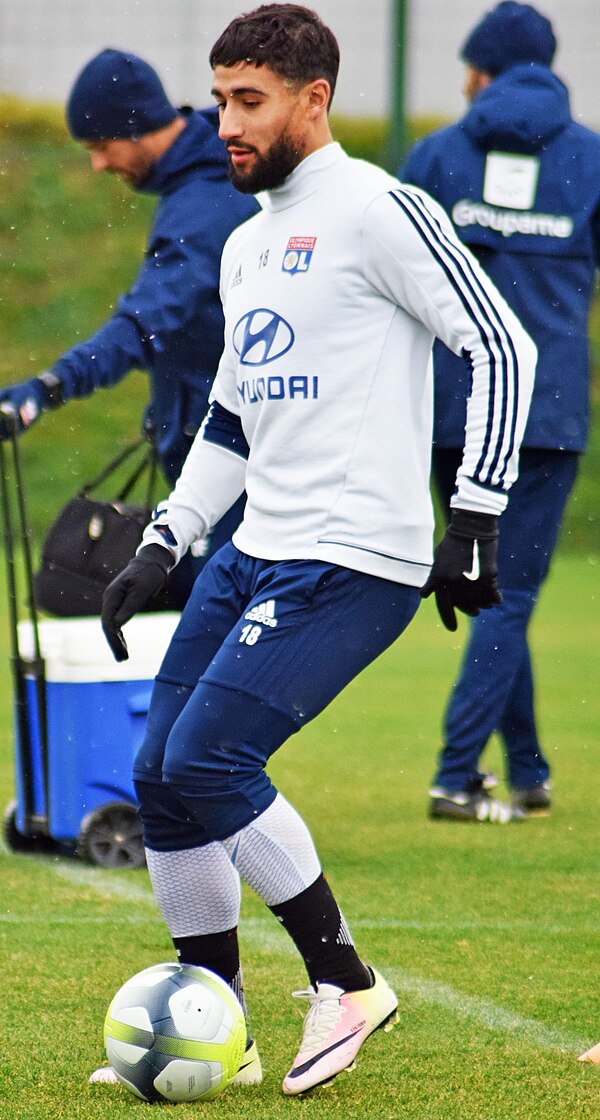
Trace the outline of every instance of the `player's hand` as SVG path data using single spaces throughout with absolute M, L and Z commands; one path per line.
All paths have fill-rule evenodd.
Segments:
M 497 517 L 493 515 L 454 509 L 446 532 L 435 552 L 434 562 L 428 580 L 419 592 L 424 599 L 435 592 L 437 608 L 444 626 L 451 631 L 457 631 L 455 608 L 471 616 L 477 616 L 480 610 L 492 607 L 502 601 L 497 582 L 497 542 L 498 536 Z
M 128 650 L 122 631 L 123 625 L 142 609 L 156 593 L 164 587 L 169 572 L 174 562 L 170 551 L 157 544 L 150 544 L 142 549 L 110 584 L 104 593 L 101 616 L 103 630 L 114 657 L 118 661 L 128 660 Z
M 39 417 L 44 409 L 48 407 L 46 385 L 36 377 L 21 383 L 0 390 L 0 440 L 5 440 L 15 433 L 20 434 L 31 426 Z

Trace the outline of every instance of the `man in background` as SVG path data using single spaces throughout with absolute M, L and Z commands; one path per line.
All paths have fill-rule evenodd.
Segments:
M 92 169 L 117 175 L 135 190 L 160 196 L 142 265 L 130 291 L 120 298 L 112 315 L 92 337 L 75 345 L 38 376 L 0 390 L 0 439 L 6 438 L 11 426 L 1 415 L 7 408 L 13 412 L 20 432 L 26 430 L 47 410 L 100 389 L 114 386 L 134 368 L 148 371 L 151 395 L 144 417 L 144 428 L 156 447 L 159 464 L 167 481 L 173 485 L 208 407 L 208 397 L 223 346 L 223 318 L 218 288 L 221 251 L 230 231 L 260 208 L 252 196 L 240 195 L 228 180 L 226 151 L 218 135 L 218 116 L 216 110 L 177 109 L 171 104 L 156 72 L 147 62 L 129 52 L 107 49 L 95 56 L 78 75 L 67 102 L 66 117 L 70 133 L 89 151 Z M 242 517 L 242 498 L 214 531 L 208 552 L 228 540 Z M 181 590 L 189 591 L 190 565 Z
M 464 92 L 471 105 L 462 120 L 416 143 L 401 171 L 401 178 L 423 188 L 444 206 L 458 232 L 515 311 L 539 349 L 532 404 L 521 450 L 519 476 L 502 520 L 499 541 L 499 581 L 503 603 L 474 619 L 459 678 L 451 693 L 444 724 L 444 743 L 431 792 L 430 815 L 453 820 L 504 822 L 550 809 L 550 766 L 540 743 L 534 707 L 534 683 L 527 629 L 557 541 L 561 519 L 586 442 L 589 419 L 588 317 L 600 251 L 600 137 L 572 120 L 565 84 L 550 70 L 557 43 L 550 22 L 530 5 L 505 0 L 482 18 L 459 51 L 466 68 Z M 472 379 L 468 363 L 437 342 L 434 352 L 435 414 L 433 468 L 441 499 L 448 509 L 461 452 Z M 490 777 L 478 769 L 480 757 L 492 733 L 499 732 L 505 748 L 512 806 L 504 806 L 490 796 Z

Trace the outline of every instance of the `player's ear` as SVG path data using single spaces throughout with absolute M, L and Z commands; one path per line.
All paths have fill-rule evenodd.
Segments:
M 319 78 L 310 84 L 309 91 L 309 116 L 314 119 L 327 110 L 329 104 L 331 92 L 329 83 L 324 79 Z

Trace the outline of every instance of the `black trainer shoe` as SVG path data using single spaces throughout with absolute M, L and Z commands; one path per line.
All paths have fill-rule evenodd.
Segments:
M 430 818 L 438 819 L 504 824 L 523 819 L 526 814 L 518 807 L 505 804 L 494 799 L 483 787 L 472 792 L 464 791 L 451 791 L 439 786 L 430 788 Z
M 544 816 L 548 815 L 552 804 L 550 795 L 551 783 L 547 781 L 527 788 L 514 789 L 511 803 L 512 807 L 518 809 L 528 816 Z

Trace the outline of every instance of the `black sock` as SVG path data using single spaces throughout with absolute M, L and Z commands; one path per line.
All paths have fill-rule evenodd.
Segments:
M 240 965 L 237 927 L 230 930 L 208 935 L 199 935 L 184 937 L 174 937 L 173 942 L 179 962 L 206 967 L 220 976 L 230 985 L 239 972 Z
M 244 995 L 238 945 L 237 928 L 215 934 L 173 938 L 173 943 L 176 950 L 178 959 L 181 963 L 201 966 L 211 970 L 227 982 L 240 1002 L 247 1020 L 247 1009 Z
M 324 876 L 320 875 L 313 884 L 291 900 L 270 908 L 292 938 L 303 958 L 311 984 L 315 987 L 317 983 L 331 983 L 347 991 L 364 990 L 372 985 L 371 974 L 358 956 L 343 918 Z

